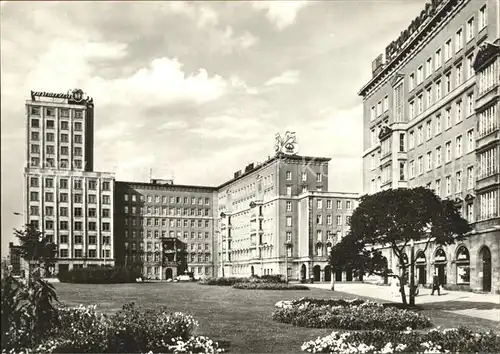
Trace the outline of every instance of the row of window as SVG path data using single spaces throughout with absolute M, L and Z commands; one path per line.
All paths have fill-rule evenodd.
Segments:
M 316 209 L 323 209 L 323 200 L 321 199 L 317 199 L 316 202 Z M 287 213 L 292 211 L 292 202 L 290 201 L 286 201 L 286 209 Z M 334 202 L 330 199 L 326 199 L 326 208 L 328 209 L 332 209 L 333 203 Z M 347 200 L 346 202 L 345 200 L 345 205 L 347 210 L 351 210 L 352 208 L 352 201 Z M 342 209 L 342 200 L 337 200 L 336 202 L 336 206 L 338 210 Z M 312 207 L 312 200 L 309 200 L 309 206 Z
M 498 173 L 499 169 L 499 164 L 498 147 L 494 147 L 480 153 L 478 157 L 479 162 L 478 165 L 479 169 L 478 174 L 478 178 L 485 178 L 497 173 Z
M 85 257 L 83 250 L 79 249 L 74 249 L 73 252 L 73 258 L 97 258 L 97 250 L 93 249 L 89 249 L 87 253 L 87 257 Z M 60 248 L 59 253 L 60 258 L 70 258 L 70 254 L 68 249 L 61 249 Z M 111 254 L 110 250 L 102 250 L 102 254 L 101 257 L 104 258 L 110 258 Z M 77 268 L 77 265 L 75 265 L 75 268 Z
M 54 206 L 45 206 L 45 216 L 54 216 Z M 76 207 L 73 211 L 73 217 L 83 217 L 83 211 L 81 207 Z M 59 207 L 59 216 L 65 217 L 68 216 L 68 207 Z M 91 218 L 97 217 L 97 212 L 96 208 L 88 208 L 88 212 L 87 216 Z M 102 210 L 102 218 L 106 218 L 110 217 L 110 209 L 104 208 Z M 38 212 L 38 207 L 33 205 L 34 212 Z M 31 214 L 34 215 L 39 215 L 37 214 Z
M 181 208 L 153 207 L 142 207 L 144 208 L 134 206 L 130 207 L 125 205 L 123 210 L 125 214 L 129 214 L 129 213 L 134 215 L 138 214 L 157 215 L 168 215 L 172 216 L 176 215 L 193 216 L 210 216 L 210 209 L 206 208 Z
M 149 203 L 154 203 L 158 204 L 160 203 L 165 204 L 169 201 L 170 204 L 182 204 L 180 203 L 196 205 L 195 204 L 201 205 L 205 204 L 206 205 L 210 205 L 210 198 L 204 197 L 206 198 L 198 197 L 191 197 L 169 196 L 171 197 L 155 195 L 155 196 L 150 195 L 144 196 L 146 195 L 139 195 L 139 199 L 142 203 L 146 201 Z M 137 202 L 137 195 L 133 194 L 129 195 L 130 194 L 124 194 L 124 201 Z
M 95 235 L 88 235 L 86 239 L 87 244 L 96 245 L 97 243 L 97 236 Z M 57 244 L 69 244 L 69 235 L 68 235 L 63 234 L 59 235 L 59 243 Z M 73 244 L 83 244 L 84 235 L 73 235 Z M 109 245 L 111 242 L 111 236 L 102 236 L 101 239 L 101 244 L 104 245 Z
M 30 136 L 30 140 L 33 141 L 40 141 L 40 132 L 38 131 L 31 131 Z M 69 143 L 69 134 L 65 133 L 61 133 L 59 137 L 59 142 L 62 143 Z M 47 132 L 45 135 L 45 141 L 48 142 L 54 142 L 55 140 L 55 134 L 52 132 Z M 73 143 L 75 143 L 79 144 L 83 143 L 83 136 L 80 134 L 74 134 L 73 137 Z
M 188 219 L 183 220 L 179 219 L 168 219 L 168 226 L 173 227 L 179 227 L 177 228 L 183 227 L 187 228 L 190 224 L 192 228 L 196 227 L 201 228 L 203 227 L 208 228 L 210 227 L 210 220 L 186 220 Z M 157 218 L 139 218 L 138 221 L 134 218 L 132 218 L 130 223 L 128 219 L 125 219 L 125 224 L 126 226 L 130 225 L 135 226 L 137 225 L 142 226 L 146 225 L 149 226 L 160 226 L 167 227 L 167 219 Z
M 53 177 L 44 177 L 44 188 L 54 188 L 55 185 Z M 87 188 L 90 190 L 97 190 L 98 180 L 94 179 L 87 179 Z M 78 177 L 73 177 L 73 188 L 78 190 L 82 189 L 83 183 L 83 179 L 79 179 Z M 30 187 L 40 187 L 40 177 L 33 177 L 33 176 L 29 178 Z M 69 184 L 69 180 L 66 178 L 59 178 L 59 189 L 68 189 Z M 103 181 L 100 188 L 104 191 L 110 191 L 110 181 Z
M 321 225 L 323 224 L 323 215 L 317 215 L 316 218 L 316 224 Z M 287 228 L 292 226 L 292 217 L 287 215 L 286 220 L 286 224 Z M 340 226 L 341 224 L 342 226 L 342 215 L 337 215 L 336 218 L 336 225 Z M 327 215 L 326 218 L 326 224 L 328 225 L 332 225 L 332 215 Z M 345 225 L 349 225 L 351 218 L 351 216 L 347 215 L 345 217 Z
M 83 110 L 78 109 L 72 110 L 71 110 L 67 108 L 59 108 L 58 110 L 60 119 L 61 118 L 69 118 L 71 111 L 73 114 L 71 115 L 75 118 L 83 118 Z M 30 106 L 30 116 L 40 116 L 42 111 L 42 107 L 38 106 Z M 55 117 L 57 109 L 53 107 L 46 107 L 44 111 L 44 113 L 45 117 Z
M 30 202 L 36 202 L 40 201 L 39 197 L 40 193 L 37 191 L 30 191 Z M 58 202 L 65 203 L 69 202 L 69 193 L 60 192 Z M 72 198 L 74 203 L 79 203 L 79 204 L 83 203 L 83 194 L 79 193 L 74 193 Z M 97 204 L 97 196 L 94 194 L 88 194 L 86 202 L 90 204 Z M 50 192 L 45 192 L 44 196 L 45 198 L 44 202 L 54 202 L 54 193 Z M 101 197 L 102 204 L 111 204 L 111 199 L 110 195 L 103 194 Z
M 55 155 L 55 146 L 53 145 L 45 145 L 45 153 L 49 155 Z M 36 144 L 31 144 L 30 152 L 34 154 L 39 154 L 40 152 L 40 145 Z M 60 146 L 60 155 L 68 156 L 69 154 L 69 147 L 67 146 Z M 83 155 L 83 151 L 82 147 L 74 147 L 73 150 L 73 155 L 76 156 L 81 156 Z
M 43 164 L 41 163 L 40 158 L 35 156 L 30 158 L 30 167 L 35 168 L 40 168 L 63 169 L 75 169 L 82 170 L 82 160 L 78 159 L 74 159 L 70 160 L 66 159 L 59 159 L 59 166 L 56 166 L 55 159 L 50 157 L 43 160 Z
M 73 221 L 73 231 L 83 231 L 83 221 Z M 69 222 L 65 220 L 59 220 L 59 230 L 69 230 Z M 97 222 L 93 221 L 89 221 L 87 224 L 87 231 L 97 231 Z M 45 220 L 45 230 L 54 230 L 55 223 L 53 220 Z M 101 222 L 101 231 L 111 231 L 109 222 Z
M 167 230 L 146 230 L 146 238 L 159 238 L 161 233 L 161 237 L 163 238 L 167 237 Z M 144 239 L 144 229 L 137 230 L 133 229 L 129 234 L 129 229 L 125 229 L 124 234 L 125 238 L 128 238 L 130 234 L 134 238 L 139 237 Z M 182 234 L 184 239 L 189 239 L 189 232 L 184 230 L 183 234 L 179 229 L 177 232 L 170 230 L 168 233 L 168 237 L 172 238 L 176 237 L 180 239 Z M 210 232 L 197 232 L 198 239 L 210 239 Z M 191 232 L 191 239 L 196 239 L 196 232 Z
M 45 122 L 45 127 L 48 129 L 54 129 L 56 128 L 55 123 L 55 121 L 51 119 L 47 119 Z M 84 123 L 75 121 L 73 124 L 73 130 L 76 131 L 83 131 L 83 124 Z M 41 127 L 40 123 L 40 119 L 32 118 L 31 121 L 31 128 L 39 128 Z M 69 122 L 67 121 L 60 121 L 60 130 L 69 130 Z
M 316 173 L 316 182 L 322 182 L 323 173 Z M 308 173 L 306 172 L 301 172 L 301 181 L 305 182 L 307 179 Z M 292 172 L 290 171 L 286 171 L 286 179 L 287 181 L 291 181 L 292 179 Z

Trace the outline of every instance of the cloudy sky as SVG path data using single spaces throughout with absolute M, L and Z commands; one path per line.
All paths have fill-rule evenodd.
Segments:
M 153 177 L 168 178 L 175 174 L 175 183 L 213 185 L 224 182 L 249 162 L 263 160 L 272 153 L 275 132 L 296 131 L 301 154 L 331 157 L 329 190 L 361 192 L 362 101 L 357 92 L 371 76 L 371 62 L 410 22 L 424 6 L 425 0 L 397 0 L 331 1 L 320 2 L 102 2 L 1 2 L 1 198 L 2 256 L 14 228 L 20 226 L 21 218 L 11 213 L 22 211 L 22 184 L 25 136 L 24 101 L 28 98 L 30 90 L 65 92 L 71 88 L 81 88 L 95 99 L 95 171 L 115 171 L 117 180 L 146 181 L 153 166 Z

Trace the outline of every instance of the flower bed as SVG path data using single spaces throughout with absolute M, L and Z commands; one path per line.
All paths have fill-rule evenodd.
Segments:
M 389 330 L 401 330 L 409 327 L 415 329 L 432 327 L 430 320 L 426 317 L 413 311 L 389 307 L 385 307 L 381 304 L 374 302 L 356 299 L 351 301 L 339 299 L 326 300 L 302 298 L 297 300 L 289 301 L 281 301 L 276 304 L 272 317 L 277 322 L 292 324 L 299 327 L 320 328 L 333 328 L 357 330 L 382 329 Z
M 191 334 L 198 323 L 193 317 L 179 312 L 171 313 L 164 308 L 142 311 L 132 303 L 126 305 L 114 315 L 108 316 L 96 312 L 95 306 L 71 308 L 63 308 L 59 310 L 60 327 L 55 328 L 34 348 L 24 348 L 16 343 L 20 333 L 25 332 L 13 329 L 8 348 L 3 348 L 1 353 L 81 353 L 85 352 L 102 353 L 110 352 L 115 353 L 179 353 L 184 352 L 219 353 L 223 351 L 218 344 L 205 337 L 196 337 Z
M 233 284 L 233 288 L 239 289 L 250 290 L 310 290 L 307 286 L 282 283 L 260 282 L 243 282 L 239 283 Z
M 426 332 L 415 332 L 411 330 L 388 332 L 379 330 L 356 332 L 335 332 L 325 337 L 303 343 L 301 349 L 306 352 L 313 353 L 405 353 L 411 352 L 430 353 L 455 352 L 500 352 L 500 335 L 492 332 L 475 333 L 466 328 L 452 329 L 441 329 L 437 328 Z
M 248 281 L 248 279 L 246 278 L 226 277 L 223 277 L 219 278 L 207 278 L 199 281 L 199 284 L 203 285 L 222 286 L 232 286 L 237 283 Z
M 245 277 L 232 277 L 210 278 L 204 279 L 199 281 L 199 284 L 205 285 L 226 286 L 233 286 L 236 284 L 249 283 L 278 284 L 286 284 L 281 275 L 266 275 L 261 277 L 257 276 L 252 276 L 247 278 Z
M 59 273 L 58 278 L 60 282 L 73 283 L 98 284 L 130 283 L 135 283 L 138 278 L 142 279 L 140 271 L 125 267 L 106 267 L 95 267 L 77 268 Z

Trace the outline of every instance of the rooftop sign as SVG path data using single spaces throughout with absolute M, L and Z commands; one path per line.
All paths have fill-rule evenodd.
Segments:
M 298 144 L 296 139 L 295 132 L 290 132 L 288 130 L 285 134 L 285 137 L 282 138 L 278 132 L 275 136 L 275 151 L 277 154 L 282 153 L 286 155 L 295 155 L 299 152 Z
M 36 99 L 36 97 L 40 97 L 67 100 L 71 104 L 92 103 L 93 99 L 83 93 L 82 89 L 75 89 L 68 91 L 68 93 L 55 93 L 40 91 L 31 91 L 31 98 L 34 102 Z
M 392 60 L 404 47 L 414 34 L 416 34 L 423 24 L 436 13 L 441 4 L 446 2 L 449 0 L 431 0 L 431 2 L 426 4 L 425 9 L 421 12 L 419 16 L 415 18 L 407 29 L 403 31 L 397 39 L 389 44 L 386 48 L 385 55 L 386 61 Z

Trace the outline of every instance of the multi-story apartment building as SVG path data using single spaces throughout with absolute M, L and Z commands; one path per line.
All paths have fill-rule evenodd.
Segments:
M 42 92 L 31 92 L 31 100 L 26 101 L 27 135 L 26 166 L 24 175 L 25 189 L 24 222 L 35 224 L 44 234 L 49 235 L 58 246 L 55 272 L 86 265 L 114 264 L 113 243 L 113 205 L 114 175 L 110 173 L 93 172 L 93 141 L 94 111 L 93 100 L 78 89 L 65 94 L 58 94 Z
M 143 270 L 143 274 L 154 279 L 169 279 L 178 275 L 181 271 L 169 261 L 165 264 L 165 256 L 171 255 L 164 246 L 165 240 L 177 240 L 184 245 L 187 258 L 188 270 L 194 273 L 195 277 L 214 276 L 214 216 L 216 199 L 216 189 L 212 187 L 177 185 L 170 180 L 161 180 L 153 179 L 150 183 L 117 181 L 115 192 L 115 240 L 116 260 L 117 264 L 140 264 Z
M 329 279 L 331 273 L 327 263 L 329 249 L 338 237 L 345 235 L 350 218 L 342 210 L 349 208 L 348 215 L 354 207 L 356 194 L 328 193 L 328 158 L 308 157 L 278 152 L 274 157 L 259 165 L 250 164 L 245 168 L 245 172 L 237 171 L 234 178 L 218 187 L 218 220 L 220 235 L 217 239 L 217 276 L 241 276 L 279 274 L 287 274 L 289 279 L 308 279 L 312 276 L 317 280 Z
M 431 246 L 424 252 L 417 243 L 418 281 L 423 284 L 432 282 L 432 274 L 437 273 L 444 284 L 454 284 L 488 292 L 500 290 L 500 264 L 491 260 L 500 257 L 499 192 L 499 129 L 498 99 L 500 39 L 500 1 L 473 0 L 432 0 L 399 38 L 387 46 L 386 51 L 373 62 L 373 76 L 360 92 L 364 102 L 364 118 L 363 189 L 366 194 L 390 188 L 425 186 L 433 190 L 439 197 L 453 200 L 472 225 L 474 230 L 464 242 L 446 247 Z M 397 261 L 389 251 L 385 250 L 391 269 L 398 269 Z

